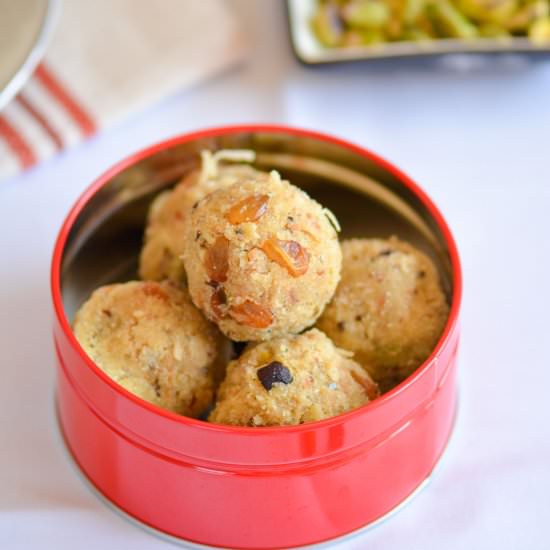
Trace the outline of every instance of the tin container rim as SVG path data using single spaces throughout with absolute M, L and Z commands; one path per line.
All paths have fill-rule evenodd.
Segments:
M 261 124 L 218 126 L 179 135 L 161 141 L 128 155 L 108 169 L 88 186 L 75 202 L 62 224 L 55 243 L 51 264 L 51 289 L 55 316 L 69 342 L 94 374 L 114 390 L 151 414 L 189 427 L 214 432 L 241 434 L 252 436 L 304 432 L 342 424 L 348 420 L 382 408 L 398 399 L 400 394 L 426 375 L 433 368 L 441 351 L 455 332 L 462 295 L 462 277 L 459 255 L 452 233 L 439 210 L 425 192 L 409 177 L 384 158 L 363 147 L 340 138 L 316 131 L 283 125 Z M 444 330 L 431 354 L 416 371 L 397 386 L 371 403 L 335 417 L 294 426 L 246 427 L 216 424 L 180 415 L 156 406 L 140 398 L 123 388 L 98 367 L 82 348 L 75 336 L 65 313 L 61 289 L 61 267 L 66 242 L 74 223 L 90 199 L 115 176 L 134 164 L 161 151 L 195 140 L 242 133 L 262 133 L 260 132 L 309 138 L 330 143 L 353 152 L 377 164 L 394 176 L 419 199 L 439 228 L 449 253 L 453 289 L 449 314 Z

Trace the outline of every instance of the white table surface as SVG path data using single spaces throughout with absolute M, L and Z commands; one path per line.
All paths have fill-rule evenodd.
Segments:
M 309 69 L 296 62 L 288 46 L 282 2 L 243 0 L 235 4 L 242 12 L 253 45 L 249 62 L 238 69 L 164 102 L 85 144 L 17 178 L 0 183 L 0 549 L 43 548 L 61 550 L 106 548 L 159 549 L 172 547 L 138 528 L 102 504 L 78 478 L 63 450 L 53 416 L 54 365 L 48 264 L 57 230 L 73 201 L 97 175 L 126 154 L 169 136 L 208 126 L 253 122 L 285 123 L 329 132 L 371 148 L 396 163 L 420 183 L 441 208 L 455 234 L 462 256 L 465 284 L 462 317 L 463 335 L 460 358 L 460 411 L 454 437 L 428 488 L 391 520 L 357 538 L 334 545 L 334 549 L 550 549 L 550 355 L 546 347 L 550 339 L 550 60 L 528 63 L 512 58 L 479 63 L 467 70 L 460 64 L 385 64 Z

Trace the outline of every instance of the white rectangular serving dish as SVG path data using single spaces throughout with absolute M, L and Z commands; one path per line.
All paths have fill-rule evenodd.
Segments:
M 441 39 L 422 42 L 395 42 L 357 47 L 333 48 L 327 48 L 321 45 L 311 29 L 310 20 L 315 11 L 317 4 L 316 0 L 287 0 L 287 8 L 292 46 L 296 56 L 303 63 L 312 65 L 329 63 L 376 59 L 407 57 L 432 56 L 447 54 L 466 53 L 517 53 L 522 52 L 531 54 L 550 53 L 550 44 L 535 44 L 527 38 L 474 39 L 470 40 L 460 39 Z

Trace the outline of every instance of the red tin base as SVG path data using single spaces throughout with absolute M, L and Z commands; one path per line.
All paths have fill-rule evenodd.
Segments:
M 163 411 L 131 395 L 108 378 L 82 351 L 70 329 L 61 298 L 60 271 L 65 241 L 81 209 L 112 176 L 131 162 L 127 161 L 99 180 L 78 202 L 62 228 L 53 259 L 52 282 L 55 312 L 55 336 L 58 371 L 58 403 L 60 423 L 67 443 L 79 467 L 100 492 L 122 510 L 143 523 L 172 536 L 201 544 L 221 547 L 278 549 L 322 542 L 352 532 L 379 519 L 405 500 L 431 474 L 451 433 L 456 406 L 456 354 L 459 334 L 457 322 L 461 288 L 460 269 L 454 242 L 436 207 L 408 178 L 371 153 L 327 136 L 287 128 L 254 127 L 250 128 L 225 128 L 211 131 L 213 135 L 249 132 L 285 133 L 333 143 L 374 160 L 393 173 L 420 197 L 439 225 L 448 245 L 453 279 L 453 298 L 449 322 L 432 356 L 408 380 L 370 405 L 328 420 L 294 427 L 268 428 L 242 428 L 209 424 Z M 182 137 L 137 155 L 133 161 L 170 146 L 208 133 Z

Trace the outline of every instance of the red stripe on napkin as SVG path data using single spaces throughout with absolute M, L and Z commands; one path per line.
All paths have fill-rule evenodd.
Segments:
M 85 136 L 90 136 L 98 129 L 93 119 L 79 103 L 57 79 L 50 69 L 46 68 L 45 64 L 41 63 L 36 70 L 34 75 L 51 94 L 65 109 L 79 127 Z
M 37 161 L 35 154 L 22 135 L 0 114 L 0 135 L 16 156 L 22 168 L 27 168 L 35 164 Z
M 55 145 L 57 150 L 61 150 L 64 144 L 62 138 L 48 120 L 29 99 L 25 97 L 23 93 L 21 93 L 17 96 L 16 100 L 34 119 L 39 124 Z

